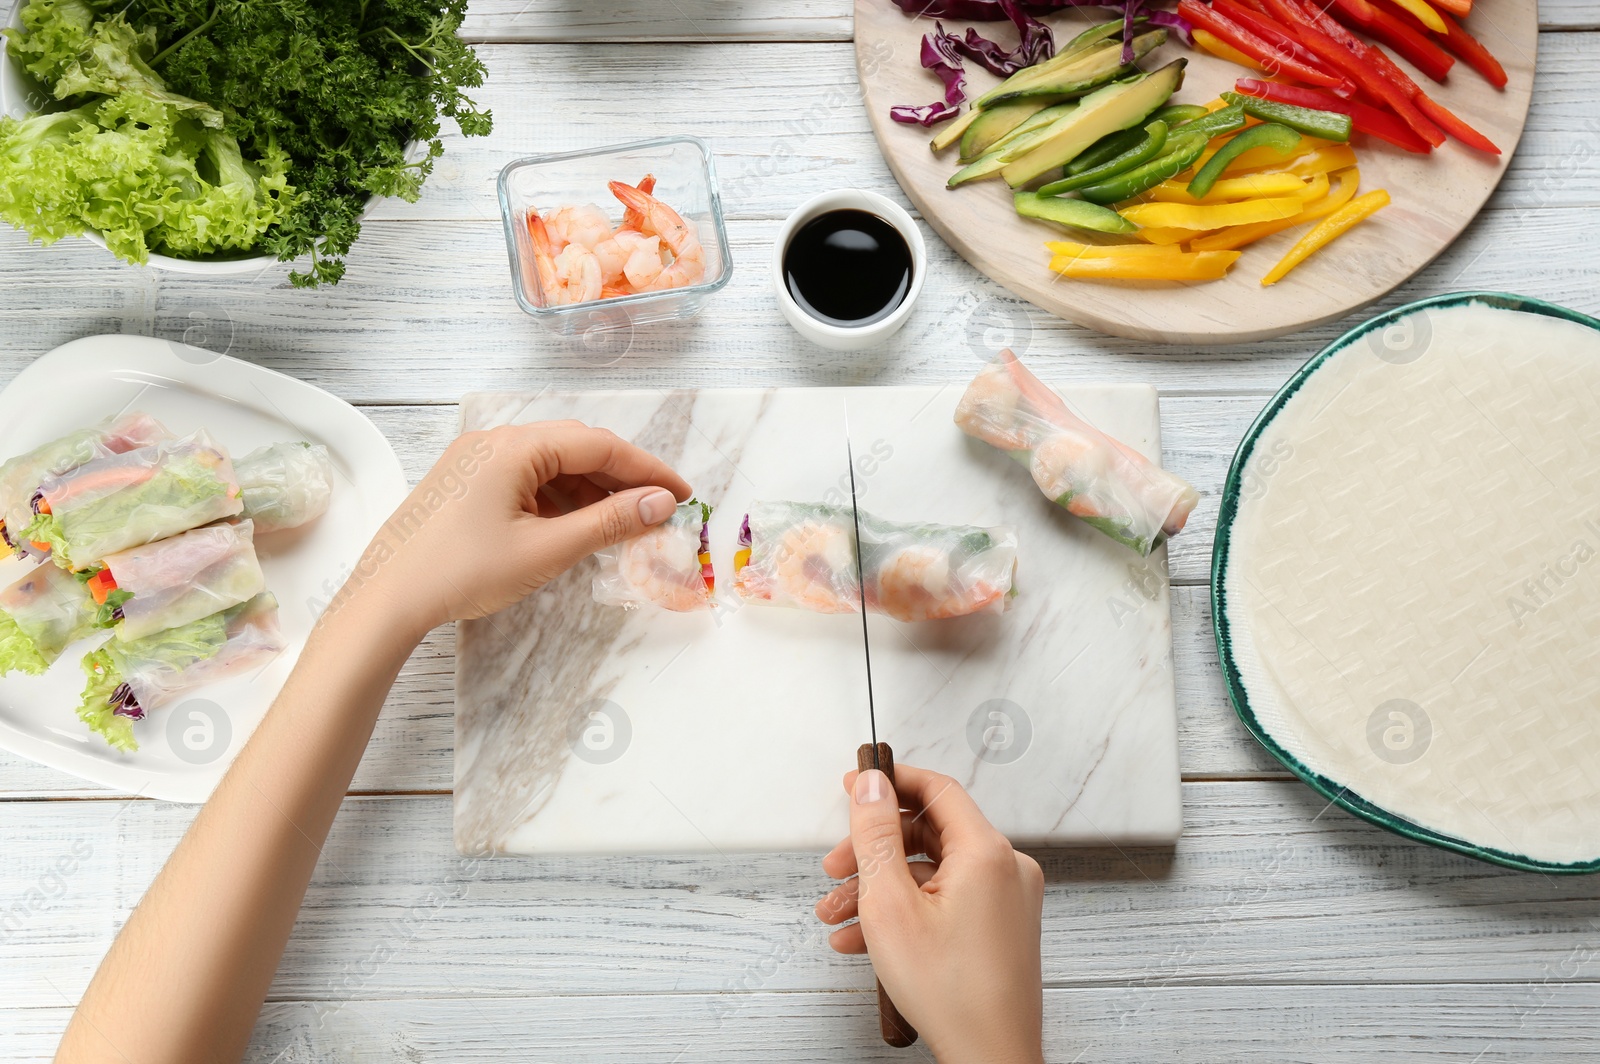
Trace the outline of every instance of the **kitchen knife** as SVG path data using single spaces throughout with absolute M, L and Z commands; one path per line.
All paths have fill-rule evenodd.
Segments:
M 886 775 L 892 787 L 895 783 L 893 753 L 888 743 L 878 743 L 872 682 L 870 644 L 864 588 L 864 567 L 862 557 L 859 512 L 852 447 L 849 439 L 848 416 L 846 411 L 846 438 L 854 534 L 854 544 L 866 674 L 870 725 L 872 741 L 859 747 L 857 754 L 858 770 L 878 769 Z M 877 984 L 881 1035 L 887 1044 L 894 1047 L 909 1047 L 917 1041 L 918 1032 L 901 1014 L 879 980 Z

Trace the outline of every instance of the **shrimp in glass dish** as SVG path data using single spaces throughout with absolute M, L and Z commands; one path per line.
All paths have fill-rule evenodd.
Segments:
M 672 260 L 642 291 L 654 291 L 695 285 L 704 280 L 706 271 L 704 248 L 695 229 L 668 205 L 637 188 L 618 182 L 611 182 L 610 189 L 629 211 L 637 212 L 641 219 L 640 231 L 646 235 L 659 237 L 662 245 L 672 256 Z
M 682 613 L 713 609 L 715 582 L 710 558 L 707 525 L 711 510 L 707 505 L 694 500 L 679 505 L 673 516 L 661 525 L 595 554 L 599 567 L 591 586 L 595 602 L 631 609 L 653 608 Z
M 592 251 L 574 242 L 558 248 L 543 218 L 536 212 L 529 212 L 527 222 L 532 252 L 531 256 L 537 275 L 537 287 L 548 305 L 566 305 L 600 299 L 603 287 L 603 277 L 600 261 Z

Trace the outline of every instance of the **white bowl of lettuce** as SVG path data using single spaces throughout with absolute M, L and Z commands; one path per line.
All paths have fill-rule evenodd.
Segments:
M 140 37 L 123 23 L 101 30 L 89 63 L 55 61 L 57 68 L 70 65 L 64 80 L 85 90 L 62 101 L 15 59 L 9 46 L 0 49 L 0 110 L 36 136 L 0 141 L 0 214 L 32 211 L 28 232 L 45 243 L 78 234 L 127 260 L 167 271 L 195 275 L 228 276 L 261 272 L 278 260 L 252 251 L 252 246 L 288 206 L 275 198 L 286 182 L 287 158 L 247 163 L 234 139 L 221 131 L 222 114 L 204 104 L 170 93 L 139 56 Z M 90 184 L 65 177 L 64 171 L 88 159 L 98 161 L 104 172 L 116 175 L 115 195 L 104 195 L 105 181 Z M 93 117 L 115 94 L 121 119 L 109 128 Z M 25 33 L 24 14 L 30 0 L 16 0 L 7 27 Z M 86 136 L 97 125 L 109 136 Z M 146 200 L 139 197 L 155 188 L 160 191 Z M 48 187 L 53 196 L 32 194 Z M 38 7 L 64 8 L 59 2 Z

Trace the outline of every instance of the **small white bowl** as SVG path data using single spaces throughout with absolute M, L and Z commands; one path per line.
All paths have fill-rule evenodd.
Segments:
M 892 201 L 873 192 L 851 189 L 842 189 L 821 194 L 805 202 L 790 215 L 781 228 L 775 244 L 772 262 L 772 274 L 780 309 L 786 319 L 803 337 L 824 348 L 842 351 L 862 350 L 885 340 L 904 327 L 921 292 L 927 265 L 926 247 L 918 226 L 908 212 Z M 912 272 L 910 288 L 899 306 L 887 317 L 860 327 L 845 327 L 822 322 L 805 312 L 789 293 L 784 274 L 784 259 L 791 240 L 799 228 L 824 213 L 847 209 L 860 210 L 875 215 L 892 225 L 904 237 L 911 252 Z

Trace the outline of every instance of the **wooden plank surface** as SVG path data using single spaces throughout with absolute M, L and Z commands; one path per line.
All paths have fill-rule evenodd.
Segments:
M 1515 982 L 1541 979 L 1581 950 L 1592 950 L 1600 879 L 1519 874 L 1411 843 L 1346 815 L 1295 781 L 1185 784 L 1186 833 L 1174 851 L 1058 851 L 1040 855 L 1048 880 L 1044 919 L 1044 973 L 1050 985 L 1111 987 L 1201 985 L 1248 987 L 1376 982 Z M 275 1001 L 770 990 L 845 990 L 865 985 L 860 961 L 831 954 L 810 908 L 827 886 L 816 854 L 643 858 L 461 858 L 451 848 L 449 796 L 347 799 L 326 846 L 270 995 Z M 0 868 L 0 896 L 6 899 L 0 1003 L 44 1008 L 78 996 L 100 957 L 194 814 L 192 808 L 142 801 L 9 802 L 5 807 L 8 860 Z M 1594 985 L 1600 972 L 1588 962 L 1570 978 Z
M 901 197 L 873 143 L 853 75 L 849 0 L 479 1 L 467 26 L 476 40 L 564 42 L 483 47 L 499 129 L 485 142 L 455 140 L 419 205 L 384 204 L 336 290 L 290 291 L 278 267 L 259 280 L 195 282 L 122 267 L 80 240 L 41 249 L 0 234 L 0 382 L 66 339 L 120 330 L 191 340 L 291 373 L 365 406 L 417 478 L 454 431 L 454 397 L 471 388 L 749 386 L 949 382 L 966 378 L 989 347 L 1011 343 L 1049 374 L 1074 380 L 1148 381 L 1162 390 L 1166 460 L 1203 490 L 1193 527 L 1172 548 L 1174 636 L 1188 833 L 1175 852 L 1050 854 L 1045 940 L 1050 1060 L 1592 1061 L 1600 1015 L 1593 951 L 1598 882 L 1519 875 L 1408 843 L 1329 809 L 1250 742 L 1233 718 L 1218 677 L 1205 586 L 1217 490 L 1237 440 L 1268 394 L 1345 323 L 1270 342 L 1200 352 L 1104 338 L 1032 312 L 933 240 L 928 300 L 893 345 L 859 356 L 806 347 L 778 318 L 763 267 L 775 225 L 796 201 L 832 185 L 854 185 Z M 744 859 L 459 862 L 449 840 L 453 683 L 451 639 L 439 634 L 406 666 L 355 781 L 358 792 L 337 823 L 248 1059 L 268 1064 L 330 1059 L 414 1061 L 892 1059 L 874 1040 L 866 969 L 827 953 L 807 910 L 824 885 L 813 854 Z M 698 323 L 636 334 L 626 355 L 562 347 L 521 316 L 510 302 L 492 179 L 509 158 L 555 146 L 615 142 L 671 127 L 711 140 L 733 220 L 736 278 Z M 3 754 L 0 758 L 0 1059 L 48 1060 L 71 1003 L 194 810 L 126 799 Z M 1593 277 L 1600 264 L 1600 125 L 1592 106 L 1600 75 L 1600 34 L 1547 31 L 1525 141 L 1489 209 L 1441 259 L 1387 302 L 1466 287 L 1504 287 L 1600 313 Z M 1546 0 L 1539 13 L 1546 30 L 1600 30 L 1600 12 L 1590 0 Z
M 1204 1047 L 1205 1060 L 1247 1064 L 1317 1061 L 1321 1064 L 1443 1064 L 1460 1061 L 1494 1064 L 1590 1062 L 1600 1047 L 1590 1022 L 1592 985 L 1553 978 L 1544 983 L 1476 984 L 1234 988 L 1170 987 L 1048 989 L 1045 998 L 1047 1060 L 1124 1064 L 1197 1060 L 1196 1047 Z M 309 1064 L 314 1061 L 404 1060 L 416 1064 L 488 1064 L 505 1060 L 611 1064 L 666 1064 L 673 1061 L 747 1063 L 755 1036 L 787 1064 L 835 1064 L 843 1060 L 888 1064 L 929 1058 L 885 1047 L 876 1034 L 874 1006 L 865 992 L 759 992 L 736 997 L 671 994 L 643 996 L 505 997 L 328 1003 L 286 1002 L 267 1005 L 246 1059 L 264 1064 Z M 13 1064 L 49 1061 L 69 1010 L 0 1008 L 0 1055 Z

